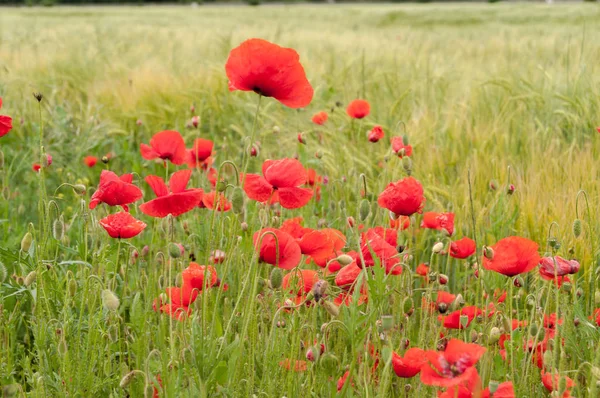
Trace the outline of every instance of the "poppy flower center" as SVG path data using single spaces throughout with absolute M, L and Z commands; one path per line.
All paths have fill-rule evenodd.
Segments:
M 453 378 L 458 376 L 464 373 L 469 367 L 468 362 L 468 358 L 464 357 L 464 356 L 454 363 L 448 362 L 444 356 L 439 356 L 439 362 L 441 366 L 441 375 L 447 378 Z

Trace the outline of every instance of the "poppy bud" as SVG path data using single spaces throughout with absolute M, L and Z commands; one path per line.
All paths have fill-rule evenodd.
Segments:
M 532 323 L 529 328 L 529 331 L 530 335 L 535 337 L 538 333 L 539 329 L 537 324 L 533 323 Z
M 169 254 L 171 258 L 177 258 L 181 257 L 181 251 L 180 247 L 176 244 L 174 243 L 170 243 L 168 248 L 169 250 Z
M 59 354 L 64 356 L 67 353 L 68 349 L 66 342 L 64 338 L 61 338 L 57 347 L 57 350 Z
M 359 217 L 361 221 L 365 221 L 369 216 L 371 211 L 371 207 L 369 202 L 367 199 L 363 199 L 360 204 L 359 209 Z
M 227 185 L 227 181 L 223 180 L 221 180 L 216 184 L 215 188 L 217 192 L 223 192 L 226 190 L 228 183 Z
M 232 209 L 235 215 L 236 214 L 242 214 L 244 209 L 244 195 L 243 191 L 241 187 L 238 186 L 234 188 L 231 199 Z
M 73 278 L 71 279 L 70 279 L 67 285 L 69 294 L 72 297 L 74 297 L 76 293 L 77 287 L 77 283 L 75 279 Z
M 141 255 L 143 257 L 144 257 L 148 255 L 149 251 L 149 247 L 150 246 L 146 245 L 142 248 Z
M 60 241 L 64 238 L 64 234 L 65 226 L 62 216 L 58 219 L 54 220 L 53 225 L 53 236 L 55 240 Z
M 195 128 L 197 128 L 199 124 L 200 120 L 200 117 L 198 116 L 193 116 L 191 120 L 192 126 Z
M 4 282 L 6 279 L 8 275 L 8 273 L 5 265 L 0 261 L 0 283 Z
M 21 244 L 21 251 L 26 252 L 28 252 L 31 246 L 33 238 L 32 234 L 29 232 L 27 232 L 22 239 Z
M 412 161 L 410 157 L 406 156 L 402 157 L 402 165 L 405 171 L 408 175 L 411 175 L 412 171 Z
M 279 126 L 274 125 L 272 130 L 274 134 L 278 134 L 280 133 L 280 129 Z
M 494 257 L 494 251 L 491 247 L 487 246 L 484 246 L 483 249 L 483 253 L 486 258 L 490 260 L 492 260 Z
M 319 150 L 317 150 L 315 154 L 315 157 L 318 159 L 322 159 L 323 155 L 324 155 L 323 151 Z
M 25 277 L 24 281 L 24 285 L 27 287 L 31 285 L 36 279 L 37 274 L 36 271 L 32 271 Z
M 494 344 L 499 341 L 501 334 L 500 329 L 497 327 L 492 327 L 490 330 L 488 338 L 488 343 L 490 344 Z
M 281 269 L 277 267 L 274 267 L 271 272 L 269 282 L 270 280 L 270 285 L 272 289 L 277 289 L 281 287 L 283 279 L 283 274 Z
M 324 300 L 322 303 L 323 307 L 325 307 L 326 311 L 331 315 L 336 318 L 339 314 L 339 307 L 334 304 L 333 302 Z
M 448 276 L 444 274 L 439 274 L 438 277 L 438 282 L 442 285 L 446 285 L 448 282 Z
M 101 296 L 103 304 L 106 310 L 113 311 L 117 310 L 119 307 L 120 303 L 119 298 L 110 290 L 106 289 L 101 292 Z
M 495 191 L 497 189 L 498 185 L 497 181 L 495 180 L 491 180 L 489 184 L 489 186 L 490 190 Z
M 549 238 L 548 241 L 549 246 L 556 250 L 558 250 L 561 246 L 560 242 L 555 238 L 553 237 L 551 238 Z
M 580 298 L 584 295 L 584 292 L 582 288 L 578 288 L 576 291 L 576 295 L 579 299 Z
M 44 165 L 45 167 L 49 167 L 52 163 L 53 159 L 51 155 L 49 154 L 45 154 L 44 159 Z
M 542 357 L 543 358 L 542 363 L 545 364 L 551 364 L 553 360 L 553 354 L 552 350 L 549 350 L 545 351 Z M 549 340 L 552 341 L 554 340 Z
M 104 164 L 108 164 L 109 162 L 109 157 L 105 155 L 105 156 L 102 157 L 101 160 Z
M 243 232 L 246 232 L 247 231 L 249 227 L 247 223 L 246 222 L 242 222 L 240 226 Z
M 34 92 L 33 95 L 35 99 L 39 102 L 41 102 L 43 99 L 43 94 L 36 92 Z
M 438 254 L 441 253 L 444 248 L 444 244 L 442 242 L 438 242 L 433 246 L 432 251 L 434 254 Z
M 347 225 L 351 228 L 353 228 L 355 224 L 355 221 L 353 217 L 347 217 Z
M 406 297 L 403 301 L 403 310 L 404 314 L 407 314 L 412 313 L 412 312 L 414 308 L 414 303 L 411 297 Z
M 319 365 L 320 367 L 326 375 L 333 375 L 338 373 L 339 361 L 337 357 L 333 353 L 327 352 L 320 356 Z
M 577 238 L 581 235 L 582 229 L 582 224 L 580 219 L 576 219 L 573 224 L 573 233 L 575 237 L 576 238 Z
M 253 157 L 257 157 L 259 153 L 258 146 L 255 144 L 253 144 L 250 150 L 250 156 Z
M 81 195 L 85 194 L 86 190 L 86 186 L 82 184 L 76 184 L 72 186 L 72 187 L 75 193 Z
M 510 184 L 507 190 L 507 194 L 510 195 L 511 195 L 515 192 L 516 188 L 515 187 L 513 184 Z
M 515 287 L 519 288 L 524 286 L 524 281 L 522 277 L 518 276 L 516 277 L 515 277 L 513 282 Z M 510 299 L 512 299 L 511 297 Z
M 131 383 L 135 376 L 137 372 L 136 371 L 132 371 L 128 373 L 121 379 L 121 380 L 119 384 L 120 388 L 125 389 Z
M 142 126 L 143 125 L 143 121 L 141 119 L 137 119 L 136 121 L 136 125 L 138 126 Z
M 304 137 L 303 133 L 298 133 L 297 136 L 298 142 L 301 144 L 306 144 L 306 139 Z
M 325 280 L 320 279 L 313 286 L 311 290 L 312 293 L 314 297 L 317 302 L 324 296 L 327 290 L 328 286 L 328 282 Z
M 336 261 L 340 263 L 343 266 L 345 266 L 353 262 L 354 261 L 352 257 L 346 254 L 342 254 L 336 258 Z

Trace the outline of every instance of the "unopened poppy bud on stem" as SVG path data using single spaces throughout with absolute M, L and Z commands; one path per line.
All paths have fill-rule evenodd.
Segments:
M 405 156 L 403 157 L 402 158 L 402 165 L 406 173 L 410 176 L 412 172 L 412 161 L 410 157 L 406 156 Z
M 317 150 L 315 154 L 315 157 L 318 159 L 322 159 L 323 155 L 323 151 L 319 150 Z
M 273 268 L 270 274 L 270 280 L 269 278 L 271 288 L 273 289 L 277 289 L 282 286 L 283 277 L 283 273 L 281 269 L 277 267 L 276 267 L 274 268 Z
M 324 308 L 325 308 L 328 313 L 334 317 L 337 317 L 339 314 L 339 307 L 334 304 L 334 303 L 330 301 L 325 300 L 321 302 Z
M 29 232 L 27 232 L 22 239 L 21 244 L 21 251 L 26 252 L 28 252 L 31 246 L 33 238 L 32 234 Z
M 114 311 L 118 309 L 120 304 L 119 298 L 110 290 L 106 289 L 102 291 L 101 296 L 103 304 L 105 308 L 106 309 L 110 311 Z
M 438 282 L 442 285 L 446 285 L 448 283 L 449 279 L 447 275 L 443 274 L 439 274 L 438 277 Z
M 238 186 L 234 188 L 231 199 L 232 207 L 234 214 L 239 214 L 243 213 L 244 207 L 244 194 L 242 188 Z
M 109 162 L 109 157 L 105 155 L 105 156 L 102 157 L 101 160 L 104 164 L 108 164 Z
M 316 282 L 311 290 L 312 293 L 314 297 L 317 302 L 324 296 L 327 290 L 328 286 L 328 282 L 325 280 L 320 279 Z
M 490 330 L 488 340 L 489 344 L 494 344 L 499 341 L 501 334 L 500 329 L 497 327 L 492 327 Z
M 510 184 L 507 189 L 507 193 L 508 195 L 512 195 L 515 191 L 516 189 L 514 185 L 512 184 Z
M 582 224 L 580 219 L 576 219 L 573 224 L 573 233 L 575 237 L 576 238 L 577 238 L 581 235 L 582 229 Z
M 360 204 L 359 209 L 359 216 L 361 221 L 365 221 L 369 216 L 371 211 L 371 207 L 370 203 L 367 199 L 363 199 Z
M 129 386 L 135 376 L 135 375 L 139 372 L 134 370 L 126 374 L 121 380 L 119 386 L 124 389 L 128 386 Z
M 336 258 L 336 261 L 340 263 L 343 266 L 345 266 L 353 262 L 354 261 L 352 257 L 346 254 L 342 254 Z
M 227 182 L 223 180 L 224 181 L 220 181 L 217 183 L 215 188 L 217 192 L 223 192 L 226 190 L 227 186 Z
M 28 287 L 29 286 L 33 283 L 36 279 L 37 274 L 36 271 L 32 271 L 25 277 L 24 281 L 24 285 Z
M 487 246 L 484 246 L 483 249 L 483 253 L 486 258 L 490 260 L 492 260 L 494 257 L 494 251 L 491 247 Z
M 75 193 L 81 195 L 85 194 L 86 190 L 86 186 L 82 184 L 74 184 L 76 185 L 72 185 L 72 187 Z
M 178 258 L 181 257 L 181 251 L 180 247 L 176 244 L 174 243 L 170 243 L 169 246 L 169 253 L 170 257 L 174 258 Z
M 304 144 L 304 145 L 306 144 L 306 140 L 303 133 L 298 133 L 297 136 L 298 141 L 300 144 Z
M 432 251 L 434 254 L 438 254 L 442 252 L 444 248 L 444 244 L 442 242 L 438 242 L 433 246 Z
M 280 133 L 280 127 L 278 126 L 273 126 L 273 129 L 272 130 L 274 134 L 276 134 Z

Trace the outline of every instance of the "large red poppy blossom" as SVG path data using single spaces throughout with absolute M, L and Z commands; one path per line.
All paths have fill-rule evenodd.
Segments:
M 455 241 L 451 242 L 450 247 L 450 256 L 454 258 L 461 259 L 465 259 L 474 254 L 476 250 L 476 245 L 475 241 L 467 237 L 463 237 L 462 239 Z
M 201 206 L 213 210 L 224 212 L 226 212 L 230 210 L 232 206 L 223 193 L 219 193 L 215 191 L 211 191 L 211 192 L 204 194 L 202 198 Z
M 542 370 L 542 374 L 541 378 L 544 386 L 549 392 L 560 391 L 560 382 L 564 377 L 565 381 L 564 386 L 565 386 L 565 390 L 561 398 L 567 398 L 571 397 L 571 389 L 575 386 L 575 382 L 570 378 L 566 376 L 561 376 L 558 374 L 554 374 L 546 372 Z
M 13 127 L 12 124 L 12 118 L 8 116 L 2 115 L 0 115 L 0 137 L 2 137 L 7 134 L 11 131 Z M 2 107 L 2 99 L 0 96 L 0 110 Z
M 153 217 L 163 218 L 170 214 L 175 217 L 185 213 L 195 208 L 201 202 L 204 192 L 200 189 L 185 189 L 188 183 L 192 173 L 192 169 L 176 171 L 171 177 L 169 181 L 169 187 L 165 184 L 164 180 L 160 177 L 152 175 L 146 177 L 146 181 L 150 186 L 157 198 L 142 204 L 139 208 L 143 213 Z
M 166 130 L 157 133 L 150 139 L 150 145 L 140 144 L 140 150 L 143 158 L 149 160 L 160 158 L 165 161 L 168 160 L 177 166 L 185 163 L 189 156 L 183 138 L 179 132 L 170 130 Z
M 124 174 L 120 177 L 112 171 L 102 170 L 100 178 L 99 186 L 92 196 L 88 207 L 93 210 L 99 203 L 105 203 L 110 206 L 122 206 L 126 212 L 128 209 L 127 205 L 136 201 L 142 198 L 142 191 L 132 183 L 133 178 L 133 174 Z
M 367 133 L 368 139 L 371 142 L 375 143 L 382 139 L 385 135 L 382 127 L 378 125 L 376 125 Z
M 483 311 L 479 308 L 475 306 L 466 306 L 449 314 L 446 316 L 439 316 L 438 318 L 443 324 L 443 326 L 449 329 L 462 329 L 467 328 L 476 316 L 483 314 Z M 464 317 L 465 321 L 461 322 L 461 316 Z
M 298 240 L 302 253 L 308 256 L 307 263 L 310 263 L 311 260 L 320 267 L 324 268 L 329 260 L 337 257 L 336 253 L 342 249 L 346 243 L 346 238 L 344 234 L 335 229 L 330 229 L 316 230 L 304 229 L 306 230 L 302 235 L 302 237 Z
M 305 184 L 306 180 L 306 173 L 304 168 L 300 162 L 295 159 L 285 158 L 280 160 L 267 160 L 263 163 L 262 170 L 263 176 L 256 174 L 248 174 L 245 176 L 244 189 L 249 198 L 263 203 L 269 201 L 273 203 L 278 201 L 282 207 L 289 209 L 300 208 L 307 204 L 314 193 L 309 189 L 298 187 Z
M 580 263 L 575 260 L 567 260 L 559 256 L 552 257 L 544 257 L 540 259 L 539 266 L 539 273 L 543 278 L 548 280 L 555 279 L 555 277 L 561 277 L 570 274 L 574 274 L 578 272 L 580 268 Z
M 423 187 L 419 181 L 412 177 L 407 177 L 394 183 L 390 183 L 378 197 L 378 203 L 380 207 L 388 209 L 397 216 L 411 216 L 412 214 L 422 212 L 425 201 L 423 194 Z
M 440 352 L 434 351 L 426 351 L 425 356 L 428 362 L 422 367 L 420 377 L 423 384 L 447 388 L 463 384 L 474 378 L 477 372 L 474 366 L 486 351 L 486 348 L 475 344 L 465 343 L 457 339 L 450 339 L 446 347 L 445 351 Z
M 358 99 L 351 101 L 347 108 L 347 114 L 352 118 L 361 119 L 369 115 L 370 111 L 370 104 L 365 100 L 361 99 Z
M 206 287 L 210 287 L 215 286 L 218 282 L 218 277 L 216 269 L 212 266 L 200 265 L 194 262 L 190 262 L 189 266 L 182 271 L 183 286 L 188 286 L 193 289 L 202 290 Z
M 259 260 L 286 270 L 296 267 L 300 262 L 302 256 L 300 247 L 294 238 L 285 232 L 272 228 L 266 228 L 256 232 L 253 236 L 254 247 L 259 251 Z M 276 240 L 273 234 L 278 238 Z
M 501 239 L 494 245 L 490 247 L 493 249 L 494 254 L 491 260 L 486 257 L 483 260 L 483 268 L 491 270 L 510 277 L 531 271 L 540 263 L 540 257 L 538 253 L 538 244 L 535 242 L 526 238 L 514 236 Z
M 282 283 L 282 290 L 287 291 L 293 295 L 302 296 L 310 292 L 313 288 L 314 284 L 318 282 L 320 278 L 317 272 L 313 270 L 301 270 L 297 271 L 295 270 L 284 276 Z
M 193 147 L 187 151 L 187 163 L 190 168 L 194 168 L 198 167 L 206 169 L 211 165 L 212 161 L 211 156 L 213 152 L 213 148 L 214 144 L 211 140 L 199 138 L 195 140 Z
M 373 227 L 375 228 L 371 228 L 367 231 L 372 231 L 378 235 L 382 238 L 388 243 L 392 246 L 395 247 L 397 246 L 397 230 L 391 228 L 377 227 Z
M 391 138 L 391 144 L 393 152 L 396 153 L 399 157 L 406 156 L 411 156 L 412 154 L 412 146 L 410 145 L 405 145 L 401 136 L 396 136 Z
M 181 288 L 177 287 L 170 287 L 166 289 L 166 292 L 171 301 L 172 304 L 178 307 L 187 307 L 196 300 L 199 293 L 199 291 L 184 283 Z
M 395 373 L 398 377 L 405 378 L 411 378 L 417 375 L 421 370 L 422 366 L 426 364 L 425 351 L 419 348 L 411 348 L 406 351 L 403 357 L 393 351 L 392 356 L 392 366 Z
M 421 223 L 421 228 L 432 229 L 442 231 L 446 231 L 448 235 L 452 235 L 454 231 L 454 213 L 447 213 L 427 212 L 423 214 L 423 219 Z
M 339 287 L 344 289 L 348 289 L 354 284 L 356 280 L 359 276 L 362 271 L 362 269 L 357 265 L 356 261 L 354 261 L 340 269 L 336 275 L 334 282 Z
M 303 68 L 299 61 L 299 55 L 295 50 L 281 47 L 265 40 L 253 38 L 245 41 L 231 51 L 225 66 L 230 91 L 240 90 L 245 91 L 253 91 L 260 95 L 274 98 L 283 104 L 291 108 L 300 108 L 305 107 L 311 102 L 314 91 L 307 79 Z
M 366 233 L 362 234 L 361 241 L 361 250 L 364 260 L 364 266 L 369 267 L 375 265 L 376 261 L 373 257 L 372 252 L 378 260 L 381 266 L 385 268 L 387 274 L 398 275 L 402 273 L 402 264 L 395 247 L 391 245 L 373 229 L 371 229 Z
M 447 389 L 442 393 L 438 392 L 437 398 L 483 398 L 483 393 L 481 390 L 481 379 L 478 373 L 474 372 L 471 378 L 462 384 L 458 385 L 452 387 Z
M 94 167 L 97 163 L 98 162 L 98 158 L 94 156 L 85 156 L 83 160 L 84 164 L 88 167 L 90 168 Z
M 320 111 L 313 115 L 312 119 L 311 119 L 314 124 L 321 125 L 325 124 L 328 119 L 328 115 L 327 112 L 323 111 Z
M 145 229 L 146 225 L 145 223 L 133 217 L 130 213 L 124 212 L 118 212 L 120 213 L 111 214 L 104 218 L 99 220 L 99 224 L 105 229 L 112 238 L 127 239 L 134 237 L 140 233 Z

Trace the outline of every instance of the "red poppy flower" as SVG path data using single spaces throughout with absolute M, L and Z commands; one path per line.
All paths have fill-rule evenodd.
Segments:
M 454 213 L 445 213 L 427 212 L 423 214 L 423 219 L 421 224 L 421 228 L 433 229 L 441 231 L 445 231 L 451 236 L 454 231 Z
M 112 238 L 127 239 L 131 238 L 139 234 L 145 229 L 146 225 L 144 222 L 136 219 L 130 214 L 126 212 L 118 212 L 120 213 L 111 214 L 104 218 L 99 220 L 99 224 L 105 229 Z
M 328 119 L 328 115 L 326 112 L 322 111 L 320 111 L 313 115 L 312 120 L 313 123 L 318 125 L 322 125 L 326 123 Z
M 451 329 L 462 329 L 467 328 L 476 316 L 484 314 L 482 310 L 475 306 L 467 306 L 453 312 L 446 316 L 439 316 L 438 320 L 442 321 L 444 327 Z M 461 316 L 465 317 L 461 324 Z
M 161 312 L 169 314 L 173 319 L 180 321 L 184 320 L 191 315 L 191 309 L 186 306 L 180 306 L 172 303 L 170 304 L 161 305 L 160 310 Z
M 298 188 L 306 182 L 306 173 L 304 168 L 298 160 L 286 158 L 279 160 L 268 160 L 264 162 L 262 168 L 263 176 L 256 174 L 247 174 L 244 183 L 244 189 L 249 198 L 263 203 L 268 201 L 280 203 L 282 207 L 289 209 L 300 208 L 307 204 L 310 200 L 313 194 L 310 189 Z
M 392 246 L 396 247 L 397 245 L 397 230 L 391 228 L 387 229 L 383 227 L 373 227 L 375 228 L 371 228 L 367 231 L 372 231 L 374 232 L 382 238 L 389 244 Z
M 544 257 L 540 259 L 539 266 L 539 272 L 542 277 L 547 280 L 550 280 L 570 274 L 574 274 L 578 272 L 580 268 L 580 263 L 575 260 L 567 260 L 559 256 L 552 257 Z
M 259 260 L 286 270 L 296 267 L 300 262 L 302 256 L 300 247 L 294 238 L 285 232 L 272 228 L 266 228 L 256 232 L 253 236 L 254 245 L 256 250 L 259 250 Z M 277 238 L 276 241 L 273 232 Z
M 297 240 L 303 254 L 308 255 L 307 264 L 312 261 L 320 267 L 324 268 L 327 264 L 328 261 L 336 257 L 338 252 L 346 245 L 346 238 L 344 234 L 335 229 L 329 229 L 317 230 L 305 229 L 300 239 Z
M 567 398 L 571 397 L 571 389 L 575 386 L 575 382 L 570 378 L 566 376 L 561 376 L 558 374 L 554 374 L 548 373 L 542 370 L 542 375 L 541 379 L 544 386 L 549 392 L 558 391 L 560 390 L 560 380 L 565 378 L 565 390 L 561 398 Z
M 317 272 L 312 270 L 301 270 L 297 271 L 293 271 L 285 275 L 282 282 L 282 290 L 287 291 L 292 294 L 298 296 L 303 296 L 308 293 L 312 290 L 314 284 L 319 280 L 319 276 Z
M 381 126 L 377 125 L 376 124 L 368 133 L 368 137 L 369 141 L 375 143 L 377 142 L 385 136 L 384 132 Z
M 446 391 L 442 393 L 438 392 L 438 398 L 481 398 L 483 397 L 481 389 L 481 380 L 477 372 L 474 372 L 473 376 L 468 380 L 462 384 L 454 386 L 450 388 L 446 389 Z
M 423 188 L 420 182 L 412 177 L 407 177 L 394 183 L 390 183 L 378 197 L 378 202 L 379 206 L 388 209 L 397 216 L 411 216 L 412 214 L 422 212 L 425 201 L 423 194 Z
M 231 51 L 225 66 L 227 76 L 229 80 L 229 90 L 253 91 L 260 95 L 274 98 L 283 104 L 291 108 L 300 108 L 305 107 L 311 102 L 313 95 L 313 89 L 307 79 L 303 68 L 299 61 L 299 55 L 295 50 L 281 47 L 265 40 L 253 38 L 245 41 Z
M 502 239 L 492 246 L 494 254 L 493 259 L 483 258 L 483 268 L 491 270 L 510 277 L 531 271 L 540 263 L 540 257 L 537 251 L 538 247 L 537 243 L 525 238 L 515 236 Z
M 423 384 L 441 387 L 453 387 L 467 382 L 476 376 L 477 372 L 474 366 L 486 351 L 487 349 L 476 344 L 465 343 L 456 339 L 450 339 L 444 352 L 431 351 L 426 351 L 425 356 L 428 361 L 421 369 L 421 380 Z
M 35 172 L 39 172 L 39 170 L 40 170 L 42 166 L 38 163 L 34 163 L 32 166 L 32 170 Z
M 394 352 L 392 354 L 392 364 L 394 372 L 398 377 L 405 378 L 411 378 L 417 375 L 421 370 L 422 366 L 426 364 L 425 351 L 419 348 L 411 348 L 405 352 L 404 357 Z
M 150 140 L 150 146 L 142 143 L 140 146 L 141 153 L 143 158 L 149 160 L 159 158 L 165 161 L 170 160 L 173 164 L 178 165 L 184 164 L 188 158 L 188 153 L 186 149 L 185 143 L 180 133 L 176 131 L 167 130 L 156 133 Z
M 411 156 L 412 154 L 412 146 L 410 145 L 405 145 L 401 136 L 396 136 L 391 138 L 391 144 L 393 152 L 397 154 L 399 157 L 406 156 Z
M 310 169 L 306 169 L 306 184 L 312 187 L 321 182 L 322 181 L 322 177 L 317 174 L 316 170 L 312 169 L 308 168 Z
M 227 199 L 223 193 L 217 193 L 215 190 L 210 192 L 203 195 L 201 204 L 205 207 L 209 209 L 218 211 L 225 212 L 230 210 L 232 205 Z
M 87 156 L 83 159 L 85 165 L 90 168 L 95 166 L 97 164 L 98 158 L 94 156 Z
M 377 233 L 374 229 L 370 229 L 365 235 L 363 232 L 361 239 L 361 249 L 364 260 L 364 266 L 369 267 L 375 265 L 375 261 L 371 252 L 373 252 L 378 259 L 381 266 L 385 267 L 386 273 L 389 274 L 398 275 L 402 273 L 402 269 L 401 262 L 395 247 L 391 245 Z
M 201 291 L 206 287 L 210 287 L 215 286 L 218 282 L 218 277 L 216 269 L 212 266 L 200 265 L 194 262 L 190 262 L 189 266 L 182 271 L 183 286 L 187 286 L 192 289 L 196 289 Z M 210 277 L 210 280 L 206 279 Z
M 196 300 L 199 293 L 199 291 L 184 283 L 181 288 L 177 287 L 170 287 L 165 290 L 170 299 L 173 305 L 179 307 L 187 307 Z
M 195 208 L 201 202 L 204 192 L 200 189 L 185 189 L 191 176 L 192 169 L 176 171 L 170 178 L 168 188 L 162 178 L 154 175 L 147 176 L 145 180 L 150 186 L 157 198 L 142 204 L 139 208 L 143 213 L 153 217 L 163 218 L 170 214 L 175 217 L 185 213 Z
M 99 186 L 92 196 L 88 207 L 93 210 L 99 203 L 105 203 L 110 206 L 122 206 L 125 211 L 129 211 L 127 205 L 136 201 L 142 198 L 142 191 L 132 183 L 133 174 L 124 174 L 120 177 L 112 171 L 102 170 L 100 178 Z
M 304 234 L 309 229 L 302 226 L 303 221 L 303 217 L 295 217 L 285 220 L 282 224 L 280 230 L 287 233 L 296 239 L 300 239 Z
M 362 271 L 362 269 L 357 265 L 356 261 L 354 261 L 340 269 L 336 275 L 335 280 L 335 284 L 339 287 L 344 289 L 348 289 L 354 284 L 356 280 L 359 276 Z
M 350 371 L 347 371 L 338 379 L 337 384 L 337 391 L 340 392 L 343 388 L 350 374 Z M 351 379 L 350 383 L 353 384 Z
M 434 312 L 438 307 L 442 303 L 448 306 L 452 304 L 456 298 L 456 295 L 450 293 L 445 291 L 437 291 L 437 297 L 435 303 L 431 302 L 425 297 L 422 298 L 422 304 L 423 302 L 422 308 L 431 311 L 429 312 Z
M 467 237 L 465 237 L 459 240 L 451 242 L 450 249 L 450 256 L 454 258 L 461 259 L 465 259 L 474 254 L 476 250 L 476 245 L 475 241 Z
M 0 115 L 0 137 L 2 137 L 9 133 L 12 129 L 13 128 L 12 123 L 12 118 L 8 116 L 2 115 Z M 2 99 L 0 96 L 0 110 L 2 107 Z
M 504 382 L 498 385 L 494 393 L 490 393 L 490 387 L 486 388 L 482 393 L 481 398 L 514 398 L 516 397 L 513 386 L 512 382 L 508 381 L 509 382 Z
M 338 307 L 342 305 L 350 306 L 353 301 L 353 294 L 352 290 L 347 292 L 343 292 L 338 295 L 334 300 L 334 304 Z M 359 306 L 364 304 L 368 302 L 368 296 L 365 289 L 361 289 L 357 304 Z
M 199 167 L 205 169 L 211 165 L 212 161 L 211 156 L 213 152 L 213 148 L 214 144 L 211 140 L 199 138 L 195 140 L 193 147 L 187 151 L 187 163 L 190 168 L 194 168 Z
M 398 230 L 405 230 L 409 228 L 410 224 L 410 218 L 406 216 L 399 216 L 398 218 L 394 218 L 390 219 L 390 228 L 392 228 Z
M 418 275 L 425 277 L 428 275 L 429 271 L 429 267 L 427 264 L 423 263 L 422 263 L 418 265 L 415 271 Z
M 369 103 L 365 100 L 359 99 L 351 101 L 347 108 L 347 114 L 352 118 L 361 119 L 369 115 L 370 111 L 370 107 Z

